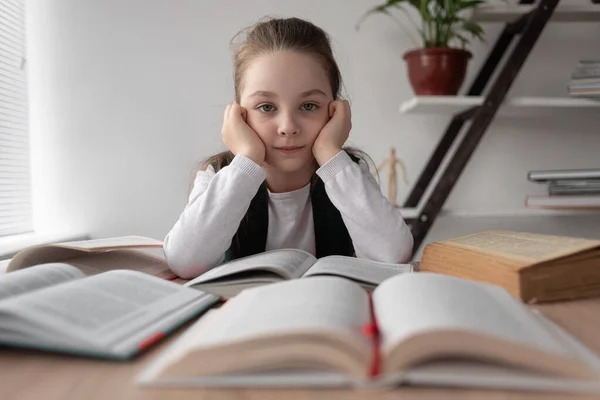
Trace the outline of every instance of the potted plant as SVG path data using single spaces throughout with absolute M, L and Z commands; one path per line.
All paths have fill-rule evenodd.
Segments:
M 414 29 L 418 32 L 420 40 L 413 49 L 406 52 L 403 57 L 407 64 L 409 81 L 416 95 L 456 95 L 463 83 L 466 73 L 468 62 L 472 55 L 466 48 L 467 44 L 473 39 L 484 41 L 483 30 L 480 25 L 468 18 L 467 11 L 485 2 L 485 0 L 387 0 L 386 2 L 367 11 L 360 19 L 357 25 L 357 29 L 365 18 L 373 14 L 381 13 L 391 17 L 400 24 L 402 28 L 406 28 L 402 22 L 395 17 L 394 12 L 403 12 Z M 420 22 L 416 21 L 414 15 L 410 9 L 417 12 Z

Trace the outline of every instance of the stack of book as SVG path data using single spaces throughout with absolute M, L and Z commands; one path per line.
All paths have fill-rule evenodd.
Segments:
M 530 195 L 526 196 L 525 203 L 526 207 L 530 208 L 573 209 L 600 209 L 600 169 L 574 169 L 570 170 L 554 170 L 532 171 L 528 172 L 528 180 L 533 182 L 547 184 L 547 195 Z
M 568 91 L 570 96 L 575 97 L 583 97 L 600 99 L 600 58 L 596 59 L 584 59 L 580 61 L 571 74 L 571 79 L 568 85 Z

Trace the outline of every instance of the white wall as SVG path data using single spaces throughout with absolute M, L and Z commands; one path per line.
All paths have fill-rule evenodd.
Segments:
M 34 0 L 28 1 L 29 59 L 35 223 L 39 231 L 63 230 L 82 231 L 98 237 L 136 233 L 162 239 L 183 209 L 193 169 L 203 157 L 222 149 L 220 134 L 222 111 L 233 95 L 228 41 L 241 28 L 268 14 L 305 17 L 331 33 L 353 109 L 352 144 L 365 149 L 378 164 L 385 158 L 391 145 L 408 166 L 409 178 L 413 183 L 448 121 L 444 116 L 409 117 L 398 114 L 399 103 L 412 95 L 401 54 L 412 45 L 393 21 L 383 16 L 372 17 L 358 32 L 353 27 L 364 10 L 380 1 L 315 0 L 295 1 L 271 0 L 252 1 L 182 0 Z M 600 140 L 598 133 L 599 113 L 588 112 L 579 120 L 548 114 L 539 119 L 499 120 L 487 134 L 445 207 L 450 212 L 499 213 L 522 212 L 524 195 L 545 190 L 524 180 L 528 169 L 596 166 Z M 511 94 L 562 96 L 571 69 L 581 57 L 598 56 L 599 24 L 553 24 L 543 35 Z M 488 43 L 472 46 L 475 56 L 469 68 L 470 80 L 499 31 L 499 25 L 488 26 Z M 409 190 L 399 183 L 401 200 Z

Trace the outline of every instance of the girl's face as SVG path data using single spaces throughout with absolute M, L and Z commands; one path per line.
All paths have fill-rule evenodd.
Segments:
M 323 68 L 313 56 L 293 51 L 281 51 L 276 53 L 260 55 L 248 66 L 243 78 L 243 86 L 240 96 L 240 105 L 247 110 L 247 123 L 264 142 L 266 151 L 265 164 L 281 172 L 295 172 L 312 165 L 313 161 L 312 146 L 323 126 L 329 121 L 328 106 L 333 99 L 330 84 Z

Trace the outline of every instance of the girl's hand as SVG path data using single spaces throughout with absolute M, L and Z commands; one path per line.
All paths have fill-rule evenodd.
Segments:
M 247 157 L 259 165 L 262 165 L 265 159 L 265 145 L 257 134 L 247 123 L 247 111 L 235 102 L 226 107 L 222 129 L 222 133 L 223 141 L 230 151 L 235 155 L 241 154 Z
M 330 103 L 328 108 L 330 120 L 321 130 L 314 143 L 312 148 L 313 154 L 319 165 L 323 165 L 339 152 L 349 136 L 351 128 L 351 110 L 348 101 L 344 100 L 335 100 Z

